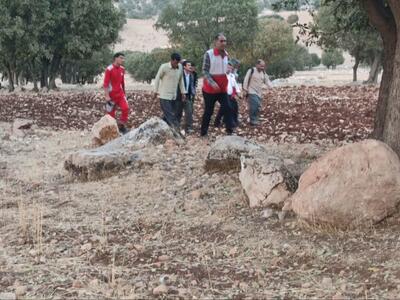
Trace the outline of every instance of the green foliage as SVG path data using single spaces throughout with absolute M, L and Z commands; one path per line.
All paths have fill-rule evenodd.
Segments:
M 152 79 L 154 79 L 161 64 L 165 63 L 170 61 L 170 54 L 175 51 L 172 49 L 154 49 L 151 53 L 137 52 L 132 53 L 127 55 L 126 60 L 125 66 L 127 71 L 131 74 L 134 79 L 138 81 L 151 83 Z
M 383 47 L 382 42 L 376 30 L 368 24 L 368 16 L 357 6 L 350 8 L 346 11 L 340 11 L 340 15 L 337 14 L 338 9 L 335 3 L 330 3 L 332 4 L 322 6 L 315 18 L 315 28 L 319 35 L 319 44 L 327 48 L 339 48 L 350 53 L 356 60 L 361 62 L 372 61 L 375 54 L 383 52 Z M 343 25 L 349 23 L 354 19 L 354 24 L 349 27 Z
M 271 64 L 267 66 L 267 72 L 272 80 L 274 79 L 281 78 L 286 78 L 292 76 L 295 70 L 290 59 L 285 59 L 278 61 Z
M 172 44 L 179 48 L 189 45 L 192 49 L 205 51 L 211 47 L 215 35 L 220 32 L 224 32 L 227 38 L 229 49 L 236 51 L 247 48 L 253 39 L 256 32 L 257 24 L 257 5 L 256 0 L 231 0 L 228 4 L 226 0 L 182 0 L 182 2 L 174 5 L 170 4 L 163 10 L 156 24 L 156 28 L 164 29 L 167 33 Z
M 78 60 L 91 56 L 93 52 L 100 51 L 107 45 L 114 43 L 118 37 L 118 33 L 124 22 L 124 18 L 120 11 L 114 6 L 113 0 L 94 0 L 90 1 L 82 0 L 59 1 L 49 0 L 36 0 L 33 6 L 30 0 L 0 0 L 0 55 L 4 67 L 7 71 L 7 76 L 11 81 L 9 87 L 13 88 L 12 79 L 23 73 L 29 74 L 32 80 L 37 81 L 38 77 L 42 77 L 42 86 L 48 86 L 50 77 L 50 86 L 55 88 L 54 81 L 59 72 L 62 59 L 69 59 Z
M 99 51 L 94 52 L 91 56 L 86 58 L 75 60 L 66 58 L 62 61 L 60 70 L 62 81 L 65 83 L 70 83 L 74 84 L 78 83 L 82 84 L 89 83 L 93 83 L 96 76 L 103 73 L 105 69 L 110 63 L 112 60 L 113 54 L 111 50 L 107 47 Z
M 344 63 L 344 59 L 342 51 L 337 49 L 328 49 L 322 53 L 322 64 L 328 68 L 328 69 L 332 67 L 333 69 L 336 68 L 337 65 L 340 65 Z
M 292 52 L 290 56 L 290 60 L 292 63 L 293 68 L 298 71 L 301 71 L 310 66 L 312 61 L 311 55 L 306 47 L 296 44 L 294 47 Z
M 297 14 L 292 14 L 288 16 L 287 21 L 288 23 L 292 25 L 298 22 L 299 20 L 299 18 Z
M 285 19 L 281 16 L 277 14 L 274 14 L 270 15 L 266 15 L 259 17 L 259 20 L 270 19 L 274 19 L 283 20 Z
M 124 11 L 128 18 L 142 19 L 149 18 L 158 14 L 169 4 L 173 4 L 177 2 L 176 0 L 150 0 L 152 1 L 146 0 L 120 0 L 119 5 L 120 9 Z
M 312 53 L 311 56 L 311 65 L 308 67 L 310 68 L 319 66 L 321 64 L 321 60 L 319 56 L 315 53 Z

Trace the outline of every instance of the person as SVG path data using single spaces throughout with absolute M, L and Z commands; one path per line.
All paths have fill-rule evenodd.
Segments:
M 260 59 L 256 61 L 256 66 L 249 69 L 246 74 L 245 78 L 243 82 L 243 90 L 246 95 L 248 102 L 250 121 L 250 126 L 255 126 L 259 125 L 259 117 L 263 93 L 262 91 L 264 84 L 271 88 L 272 88 L 272 84 L 268 76 L 265 72 L 266 63 Z
M 207 136 L 210 121 L 214 111 L 215 104 L 218 100 L 220 104 L 224 118 L 226 129 L 228 135 L 232 134 L 234 129 L 231 113 L 229 107 L 227 91 L 228 85 L 228 79 L 226 75 L 228 63 L 228 54 L 225 49 L 226 47 L 226 37 L 220 32 L 214 39 L 215 47 L 207 51 L 204 56 L 203 63 L 203 71 L 204 75 L 202 92 L 203 92 L 204 103 L 205 107 L 202 119 L 201 130 L 201 137 Z
M 162 64 L 159 68 L 158 72 L 155 79 L 154 98 L 159 97 L 161 109 L 164 115 L 163 118 L 168 124 L 168 125 L 174 129 L 179 133 L 179 124 L 177 114 L 177 86 L 179 85 L 178 91 L 180 92 L 183 101 L 185 101 L 185 96 L 186 92 L 184 84 L 183 77 L 182 67 L 180 63 L 181 57 L 179 53 L 172 53 L 171 57 L 170 62 Z
M 107 67 L 105 73 L 103 86 L 105 94 L 106 104 L 106 110 L 109 115 L 115 118 L 116 108 L 119 107 L 121 111 L 121 115 L 118 124 L 119 129 L 120 133 L 125 134 L 129 131 L 126 126 L 127 120 L 128 122 L 129 106 L 126 98 L 124 77 L 125 75 L 125 70 L 123 66 L 125 57 L 123 53 L 119 52 L 113 56 L 113 63 Z
M 182 63 L 183 71 L 183 80 L 186 91 L 185 97 L 185 101 L 183 101 L 180 93 L 179 92 L 179 87 L 178 85 L 177 102 L 177 117 L 180 125 L 182 117 L 184 110 L 185 118 L 184 129 L 186 133 L 193 133 L 193 103 L 196 92 L 195 80 L 194 76 L 192 72 L 192 65 L 190 61 L 187 60 Z
M 238 117 L 239 115 L 239 110 L 238 103 L 240 91 L 240 88 L 236 80 L 236 75 L 234 71 L 234 62 L 230 61 L 228 64 L 227 76 L 228 78 L 228 89 L 227 91 L 229 99 L 229 107 L 230 107 L 234 125 L 234 127 L 238 127 L 239 123 Z M 215 127 L 219 127 L 221 123 L 221 120 L 223 116 L 223 112 L 221 108 L 220 106 L 220 108 L 214 123 Z

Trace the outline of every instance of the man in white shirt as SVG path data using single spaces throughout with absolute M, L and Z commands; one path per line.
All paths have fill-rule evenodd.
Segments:
M 249 112 L 250 120 L 250 125 L 255 126 L 259 125 L 259 117 L 263 95 L 262 90 L 265 84 L 270 88 L 272 88 L 272 84 L 269 79 L 268 75 L 265 72 L 266 63 L 263 60 L 259 59 L 256 64 L 256 66 L 248 70 L 243 83 L 243 89 L 246 94 L 248 101 Z
M 233 64 L 234 63 L 230 61 L 227 68 L 228 86 L 227 91 L 229 99 L 229 108 L 231 111 L 232 116 L 234 125 L 234 127 L 238 127 L 239 123 L 238 117 L 239 111 L 238 103 L 239 97 L 239 95 L 241 91 L 239 86 L 236 80 L 236 76 Z M 221 108 L 221 106 L 216 117 L 214 125 L 215 127 L 219 127 L 221 124 L 221 120 L 223 116 L 223 112 Z

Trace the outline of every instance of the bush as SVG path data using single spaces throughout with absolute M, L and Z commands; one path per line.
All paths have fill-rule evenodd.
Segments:
M 285 59 L 271 64 L 267 66 L 267 72 L 272 80 L 279 78 L 286 78 L 292 76 L 295 70 L 290 59 Z
M 127 55 L 125 65 L 126 69 L 132 76 L 135 80 L 143 82 L 151 83 L 152 79 L 154 79 L 161 64 L 165 63 L 170 61 L 170 54 L 176 50 L 170 49 L 164 49 L 156 48 L 150 53 L 138 52 L 134 52 Z
M 326 66 L 328 69 L 332 67 L 334 70 L 338 64 L 339 65 L 340 65 L 344 63 L 344 57 L 342 51 L 341 51 L 337 49 L 331 49 L 324 51 L 322 54 L 322 64 Z
M 321 64 L 321 60 L 317 54 L 316 53 L 312 53 L 311 56 L 311 65 L 309 66 L 310 68 L 319 66 Z
M 292 14 L 288 16 L 287 21 L 288 23 L 292 25 L 298 22 L 299 20 L 299 19 L 298 15 L 294 14 Z
M 302 71 L 311 64 L 312 59 L 310 54 L 307 48 L 303 46 L 296 44 L 294 47 L 292 54 L 291 52 L 290 60 L 292 63 L 294 69 L 298 71 Z

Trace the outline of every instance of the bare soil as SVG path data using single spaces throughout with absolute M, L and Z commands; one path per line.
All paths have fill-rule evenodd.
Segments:
M 202 166 L 211 142 L 199 139 L 196 135 L 188 137 L 183 146 L 164 145 L 165 159 L 154 165 L 128 169 L 113 177 L 99 181 L 82 183 L 72 179 L 63 168 L 64 159 L 69 152 L 90 147 L 89 127 L 101 114 L 101 96 L 96 93 L 62 93 L 41 95 L 31 94 L 0 96 L 1 113 L 0 136 L 0 293 L 16 293 L 27 298 L 138 299 L 153 297 L 153 289 L 163 283 L 168 287 L 167 298 L 275 298 L 280 299 L 303 298 L 398 298 L 400 286 L 399 217 L 395 216 L 376 227 L 348 232 L 311 227 L 290 216 L 281 222 L 278 218 L 262 219 L 260 210 L 249 209 L 236 174 L 207 174 Z M 292 160 L 314 160 L 333 147 L 367 137 L 371 129 L 377 93 L 376 88 L 361 87 L 330 88 L 281 88 L 266 95 L 266 105 L 263 111 L 263 125 L 256 130 L 242 126 L 240 134 L 251 137 L 266 145 L 272 152 Z M 157 104 L 151 109 L 146 92 L 130 92 L 130 102 L 133 112 L 130 122 L 134 127 L 152 114 L 159 114 Z M 17 116 L 34 119 L 37 125 L 23 137 L 16 137 L 10 131 L 10 121 Z M 222 133 L 218 130 L 212 129 L 211 140 Z M 199 100 L 196 121 L 201 112 Z M 242 115 L 247 117 L 243 106 Z

